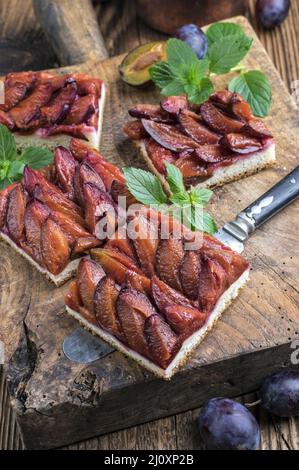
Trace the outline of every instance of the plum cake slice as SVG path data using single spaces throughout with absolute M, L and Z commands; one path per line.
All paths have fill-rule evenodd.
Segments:
M 8 74 L 4 79 L 4 103 L 0 104 L 0 123 L 5 125 L 14 133 L 17 145 L 19 149 L 30 146 L 45 146 L 53 148 L 59 145 L 67 146 L 73 136 L 87 141 L 92 147 L 99 148 L 105 98 L 105 86 L 102 80 L 79 73 L 71 73 L 60 75 L 56 75 L 46 72 L 18 72 Z
M 179 222 L 144 207 L 130 217 L 123 233 L 119 227 L 113 238 L 107 241 L 104 247 L 91 249 L 91 259 L 86 258 L 80 261 L 76 279 L 72 282 L 66 300 L 66 310 L 85 327 L 140 364 L 161 378 L 168 379 L 186 362 L 194 350 L 234 298 L 249 276 L 249 263 L 242 257 L 212 237 L 205 234 L 190 232 L 181 226 Z M 169 238 L 162 238 L 162 225 L 168 219 Z M 190 248 L 190 237 L 199 243 Z
M 124 131 L 134 143 L 152 171 L 160 178 L 166 189 L 170 190 L 165 179 L 165 163 L 170 162 L 177 166 L 182 172 L 186 186 L 195 185 L 207 187 L 215 187 L 241 178 L 274 164 L 275 160 L 275 146 L 273 137 L 262 120 L 253 116 L 249 104 L 238 94 L 225 90 L 213 94 L 209 99 L 200 106 L 190 104 L 184 96 L 173 96 L 166 99 L 159 105 L 139 104 L 130 109 L 129 114 L 136 119 L 126 124 Z
M 106 215 L 109 210 L 118 212 L 113 197 L 117 198 L 119 192 L 123 193 L 125 189 L 125 178 L 119 169 L 107 161 L 95 150 L 79 139 L 72 139 L 69 149 L 61 146 L 57 147 L 55 151 L 53 164 L 39 171 L 25 167 L 22 181 L 10 185 L 0 192 L 0 237 L 22 255 L 41 272 L 57 285 L 62 284 L 75 273 L 80 257 L 85 256 L 89 249 L 99 246 L 106 240 L 98 238 L 96 232 L 96 225 Z

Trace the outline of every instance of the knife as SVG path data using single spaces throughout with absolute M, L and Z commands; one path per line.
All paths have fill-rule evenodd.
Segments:
M 244 242 L 250 237 L 253 232 L 265 222 L 296 199 L 299 195 L 299 165 L 294 170 L 245 209 L 239 213 L 233 221 L 227 223 L 218 232 L 214 234 L 216 238 L 235 251 L 241 253 L 244 249 Z M 79 327 L 65 338 L 63 345 L 64 354 L 72 361 L 87 364 L 105 356 L 115 350 L 99 338 L 94 336 L 84 329 Z
M 281 180 L 274 186 L 238 214 L 234 220 L 225 224 L 222 229 L 217 232 L 213 236 L 236 252 L 241 253 L 244 249 L 244 243 L 252 234 L 260 226 L 296 199 L 299 195 L 299 165 L 294 170 Z

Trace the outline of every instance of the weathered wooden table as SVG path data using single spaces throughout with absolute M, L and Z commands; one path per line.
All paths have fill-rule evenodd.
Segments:
M 0 74 L 13 69 L 36 68 L 34 69 L 48 68 L 58 65 L 55 55 L 41 31 L 32 9 L 31 0 L 0 0 Z M 196 410 L 159 420 L 68 447 L 70 449 L 191 449 L 198 447 L 198 437 L 195 420 L 199 410 Z M 133 1 L 112 0 L 96 5 L 100 26 L 110 55 L 116 55 L 132 48 L 142 42 L 153 40 L 162 36 L 149 28 L 136 18 Z M 254 1 L 251 0 L 248 15 L 280 73 L 291 91 L 296 85 L 294 81 L 298 79 L 299 69 L 298 39 L 299 27 L 299 0 L 293 0 L 291 13 L 283 25 L 272 32 L 265 33 L 257 27 L 254 17 Z M 262 430 L 262 445 L 264 449 L 299 449 L 299 420 L 274 420 L 257 409 L 253 409 L 257 414 Z M 0 449 L 23 448 L 9 404 L 3 376 L 0 383 Z M 256 396 L 239 397 L 242 402 L 254 402 Z

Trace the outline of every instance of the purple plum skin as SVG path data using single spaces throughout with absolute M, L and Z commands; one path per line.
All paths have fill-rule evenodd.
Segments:
M 267 410 L 271 414 L 282 417 L 290 417 L 299 415 L 299 369 L 282 369 L 282 370 L 266 378 L 262 384 L 259 394 L 261 401 L 261 406 Z
M 174 32 L 174 37 L 183 41 L 187 43 L 193 50 L 196 54 L 199 59 L 203 59 L 206 56 L 208 48 L 208 41 L 206 36 L 200 27 L 194 24 L 188 24 L 180 27 Z
M 260 446 L 260 431 L 259 426 L 254 416 L 250 413 L 246 407 L 233 400 L 225 398 L 212 398 L 204 405 L 198 418 L 198 426 L 201 438 L 207 450 L 257 450 Z
M 256 6 L 256 10 L 258 19 L 264 28 L 270 29 L 276 26 L 282 22 L 286 17 L 288 13 L 290 6 L 290 0 L 258 0 Z

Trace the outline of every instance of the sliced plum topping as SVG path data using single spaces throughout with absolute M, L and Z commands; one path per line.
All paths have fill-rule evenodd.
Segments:
M 207 314 L 202 312 L 197 309 L 190 307 L 178 305 L 172 305 L 174 306 L 167 307 L 164 314 L 168 323 L 171 327 L 177 334 L 186 336 L 203 326 L 206 320 Z
M 74 198 L 74 177 L 77 164 L 75 160 L 70 151 L 63 147 L 61 145 L 55 149 L 54 160 L 56 170 L 56 174 L 59 186 L 60 186 L 64 193 L 67 193 L 68 197 L 73 200 Z
M 72 250 L 72 254 L 75 255 L 85 253 L 83 252 L 88 252 L 90 249 L 95 248 L 101 245 L 101 241 L 99 240 L 95 237 L 91 235 L 85 237 L 81 237 L 76 240 Z
M 147 137 L 148 135 L 145 130 L 140 120 L 133 120 L 135 121 L 128 122 L 123 128 L 123 130 L 128 136 L 131 140 L 140 140 Z
M 23 239 L 24 233 L 24 220 L 26 204 L 27 199 L 23 188 L 21 184 L 18 184 L 10 191 L 8 199 L 7 211 L 6 216 L 6 224 L 11 237 L 17 243 Z
M 0 110 L 8 111 L 19 103 L 24 98 L 28 91 L 32 88 L 36 81 L 36 74 L 32 72 L 27 72 L 25 73 L 14 73 L 8 74 L 5 80 L 5 104 L 0 104 Z
M 180 158 L 176 161 L 175 165 L 179 168 L 182 173 L 184 178 L 191 178 L 200 177 L 204 178 L 210 175 L 207 169 L 206 165 L 203 160 L 200 160 L 195 154 L 191 154 Z
M 0 109 L 0 124 L 2 124 L 9 128 L 11 130 L 13 130 L 15 126 L 15 124 L 12 118 L 5 112 Z
M 110 193 L 114 201 L 117 203 L 119 202 L 119 198 L 126 198 L 125 203 L 127 209 L 130 205 L 138 203 L 138 202 L 135 198 L 130 192 L 125 182 L 114 179 L 112 182 L 110 189 Z
M 206 312 L 210 312 L 212 310 L 220 296 L 227 287 L 228 282 L 226 273 L 220 264 L 216 261 L 203 255 L 202 259 L 201 270 L 199 281 L 199 305 L 202 311 Z
M 150 279 L 133 271 L 128 270 L 127 272 L 126 279 L 126 285 L 136 290 L 144 293 L 148 295 L 150 295 L 151 291 L 151 284 Z
M 210 102 L 206 102 L 201 105 L 200 113 L 203 119 L 208 125 L 217 132 L 224 134 L 229 133 L 240 132 L 244 124 L 242 121 L 237 120 L 233 119 L 225 114 Z
M 76 199 L 80 205 L 84 207 L 84 194 L 83 190 L 85 183 L 91 183 L 102 191 L 106 192 L 105 186 L 101 178 L 97 172 L 84 161 L 80 166 L 79 165 L 76 169 L 74 177 L 74 190 Z
M 122 182 L 126 182 L 122 172 L 114 165 L 110 163 L 105 161 L 101 155 L 96 152 L 91 151 L 85 159 L 85 163 L 95 170 L 99 175 L 104 183 L 107 191 L 110 191 L 113 181 L 116 180 Z
M 76 83 L 71 83 L 64 88 L 60 90 L 57 94 L 46 106 L 42 106 L 40 110 L 41 115 L 40 119 L 43 126 L 52 126 L 53 124 L 62 122 L 66 116 L 76 96 L 77 89 Z
M 165 111 L 170 114 L 178 115 L 181 111 L 186 110 L 188 107 L 188 102 L 186 96 L 182 95 L 183 96 L 170 96 L 165 99 L 161 102 L 161 108 Z
M 40 108 L 46 104 L 50 99 L 52 95 L 53 89 L 51 83 L 39 83 L 35 88 L 31 94 L 28 98 L 26 98 L 9 111 L 9 115 L 13 120 L 18 128 L 19 129 L 28 129 L 37 126 L 39 121 L 40 113 Z
M 42 226 L 41 233 L 41 250 L 43 258 L 44 263 L 47 268 L 52 274 L 57 275 L 66 267 L 69 261 L 70 253 L 70 249 L 68 239 L 58 224 L 51 219 L 49 216 Z
M 70 147 L 69 148 L 73 155 L 78 161 L 82 161 L 88 154 L 91 150 L 90 146 L 80 139 L 72 138 L 70 143 Z
M 150 277 L 155 273 L 154 266 L 154 260 L 157 247 L 158 243 L 158 236 L 157 229 L 154 225 L 149 223 L 146 218 L 142 216 L 138 216 L 129 222 L 127 230 L 128 236 L 132 241 L 141 267 L 145 275 Z
M 77 280 L 73 280 L 70 284 L 68 292 L 66 296 L 65 301 L 66 305 L 76 312 L 79 312 L 81 301 L 78 286 L 77 284 Z
M 176 290 L 181 291 L 182 289 L 179 274 L 179 269 L 182 261 L 184 257 L 183 243 L 181 239 L 176 239 L 172 237 L 166 240 L 161 239 L 158 245 L 155 258 L 155 264 L 156 272 L 159 278 L 166 283 L 171 287 Z
M 85 95 L 87 96 L 78 97 L 72 104 L 64 122 L 64 124 L 79 124 L 87 121 L 95 112 L 97 108 L 96 98 L 92 95 Z
M 152 162 L 154 166 L 160 174 L 166 175 L 166 163 L 175 163 L 177 158 L 172 151 L 163 147 L 154 140 L 152 138 L 144 140 L 145 145 L 148 155 Z
M 126 342 L 130 347 L 146 357 L 150 357 L 150 352 L 144 333 L 145 320 L 152 315 L 156 314 L 156 312 L 149 300 L 144 294 L 136 290 L 130 288 L 126 288 L 121 290 L 116 303 L 117 315 L 126 339 Z
M 89 183 L 85 183 L 83 189 L 84 202 L 85 212 L 85 219 L 86 225 L 92 234 L 96 235 L 96 226 L 100 219 L 105 216 L 107 233 L 111 230 L 115 230 L 116 218 L 115 206 L 113 201 L 110 195 L 93 184 Z
M 134 271 L 142 276 L 145 274 L 140 270 L 132 259 L 117 250 L 109 249 L 104 249 L 97 249 L 91 250 L 91 254 L 92 258 L 96 260 L 103 268 L 106 273 L 111 275 L 112 278 L 119 284 L 123 284 L 126 282 L 126 278 L 128 270 Z
M 227 149 L 220 145 L 202 145 L 194 151 L 194 155 L 202 161 L 206 163 L 217 163 L 222 161 L 230 157 L 231 157 L 231 153 Z
M 119 289 L 116 287 L 115 282 L 111 277 L 106 275 L 101 279 L 96 288 L 94 298 L 94 310 L 96 318 L 100 326 L 121 340 L 125 342 L 125 338 L 120 325 L 119 321 L 117 317 L 116 308 L 116 303 L 119 293 Z
M 12 183 L 12 184 L 3 189 L 0 193 L 0 230 L 5 225 L 6 221 L 7 210 L 8 206 L 9 196 L 11 192 L 17 185 L 17 183 Z
M 133 259 L 135 259 L 135 255 L 133 249 L 131 241 L 128 237 L 126 231 L 123 234 L 120 229 L 115 232 L 115 233 L 112 238 L 110 238 L 107 242 L 105 246 L 107 248 L 116 249 Z
M 179 121 L 182 127 L 186 134 L 200 144 L 215 144 L 219 142 L 220 136 L 209 129 L 205 126 L 201 119 L 199 115 L 193 112 L 188 110 L 183 110 L 179 115 Z
M 78 270 L 77 281 L 80 297 L 82 301 L 84 306 L 90 313 L 94 314 L 94 297 L 97 285 L 104 276 L 105 274 L 102 268 L 96 263 L 94 261 L 87 258 L 82 258 L 79 264 Z
M 165 369 L 175 354 L 179 346 L 177 337 L 170 327 L 158 314 L 152 315 L 146 319 L 145 323 L 144 328 L 146 339 L 150 353 L 155 363 L 156 363 L 161 367 Z
M 166 148 L 175 152 L 181 152 L 187 150 L 193 150 L 198 146 L 197 142 L 181 133 L 175 126 L 155 122 L 144 119 L 141 119 L 142 123 L 145 129 L 152 138 L 159 144 Z
M 158 309 L 163 313 L 165 312 L 167 307 L 170 307 L 176 304 L 184 306 L 192 307 L 191 301 L 184 296 L 169 286 L 164 282 L 160 280 L 157 276 L 153 276 L 151 282 L 151 286 L 152 296 Z
M 262 143 L 254 137 L 250 137 L 243 134 L 237 133 L 229 133 L 221 139 L 221 143 L 234 152 L 240 153 L 241 154 L 245 154 L 255 152 L 262 148 Z
M 28 204 L 26 208 L 24 221 L 26 240 L 32 251 L 33 257 L 39 264 L 44 265 L 43 259 L 41 251 L 41 234 L 42 226 L 48 217 L 49 215 L 49 211 L 46 206 L 38 201 L 34 200 Z
M 144 104 L 138 104 L 131 108 L 128 112 L 130 116 L 141 119 L 142 118 L 151 120 L 156 122 L 165 123 L 173 123 L 173 118 L 165 111 L 158 105 Z
M 199 279 L 201 268 L 201 263 L 199 254 L 197 252 L 189 250 L 190 251 L 186 251 L 179 269 L 181 285 L 182 285 L 183 293 L 190 299 L 195 301 L 198 297 L 198 287 Z
M 248 123 L 243 126 L 242 131 L 254 137 L 261 138 L 268 138 L 272 137 L 272 135 L 262 120 L 254 118 L 251 118 Z

